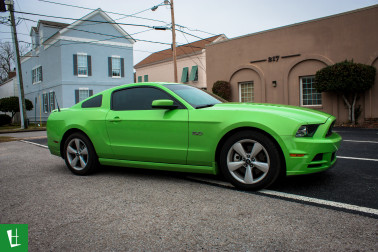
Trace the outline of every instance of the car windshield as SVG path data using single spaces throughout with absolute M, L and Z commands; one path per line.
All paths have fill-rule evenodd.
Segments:
M 192 86 L 180 84 L 166 84 L 168 85 L 163 85 L 182 98 L 192 106 L 197 109 L 201 108 L 210 107 L 216 104 L 222 103 L 223 98 L 217 97 L 213 94 L 210 94 L 204 91 Z

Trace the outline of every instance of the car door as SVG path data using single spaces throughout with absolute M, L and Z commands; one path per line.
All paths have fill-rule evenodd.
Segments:
M 152 162 L 182 164 L 186 164 L 187 151 L 188 147 L 188 110 L 180 103 L 164 91 L 159 88 L 151 86 L 145 86 L 143 87 L 132 87 L 114 91 L 111 96 L 111 109 L 108 113 L 106 119 L 107 130 L 110 142 L 115 158 L 126 160 Z M 178 108 L 169 110 L 152 108 L 152 100 L 169 99 L 174 101 Z

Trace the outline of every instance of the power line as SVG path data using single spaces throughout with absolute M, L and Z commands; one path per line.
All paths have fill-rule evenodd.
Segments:
M 79 42 L 67 43 L 59 45 L 51 44 L 46 44 L 48 45 L 56 47 L 59 47 L 67 45 L 83 43 L 81 44 L 95 44 L 95 42 L 88 42 L 82 41 L 84 42 Z M 133 51 L 143 52 L 148 53 L 156 53 L 161 54 L 170 55 L 172 54 L 161 52 L 154 52 L 143 50 L 133 49 Z M 113 45 L 109 45 L 105 44 L 100 46 L 112 47 L 113 48 L 118 47 Z M 33 43 L 24 41 L 20 41 L 18 42 L 23 43 L 31 45 Z M 62 40 L 62 39 L 59 41 L 68 41 L 66 40 Z M 27 56 L 23 55 L 26 57 L 30 57 L 31 56 Z
M 185 34 L 198 38 L 201 40 L 205 40 L 210 42 L 214 42 L 212 41 L 207 38 L 205 39 L 195 35 L 181 30 L 176 30 L 178 31 Z
M 21 11 L 20 5 L 19 5 L 18 1 L 15 1 L 20 11 Z M 24 22 L 25 26 L 27 30 L 30 30 L 26 22 Z M 23 15 L 22 14 L 22 16 L 23 16 Z
M 147 20 L 159 22 L 167 24 L 169 23 L 161 20 L 147 18 L 134 16 L 136 15 L 146 11 L 151 10 L 151 8 L 148 8 L 141 11 L 131 14 L 125 14 L 113 12 L 105 11 L 103 11 L 107 13 L 114 14 L 124 16 L 124 17 L 116 19 L 114 20 L 118 20 L 129 17 L 138 18 Z M 96 9 L 80 6 L 67 4 L 59 3 L 51 1 L 45 0 L 39 0 L 39 1 L 48 3 L 66 6 L 83 9 L 90 10 L 94 10 Z M 193 29 L 183 25 L 175 24 L 178 26 L 187 29 L 191 31 L 196 31 L 204 33 L 215 36 L 216 34 L 197 29 Z M 165 2 L 163 2 L 157 5 L 158 6 Z M 199 38 L 201 37 L 196 37 Z
M 129 17 L 141 19 L 158 22 L 164 23 L 166 24 L 167 22 L 160 20 L 147 18 L 135 16 L 135 15 L 143 12 L 150 9 L 149 7 L 148 9 L 132 14 L 129 15 L 120 13 L 112 12 L 108 11 L 104 11 L 104 12 L 112 14 L 124 16 L 122 17 L 125 18 Z M 71 7 L 83 9 L 90 10 L 96 10 L 96 9 L 85 7 L 74 5 L 67 4 L 54 2 L 52 1 L 44 0 L 40 0 L 38 1 L 54 4 Z
M 29 36 L 29 34 L 17 32 L 17 34 Z M 0 31 L 0 33 L 7 33 L 11 34 L 11 32 L 4 32 Z
M 39 16 L 53 18 L 63 19 L 70 20 L 87 22 L 96 23 L 114 24 L 121 25 L 131 26 L 142 27 L 153 28 L 153 26 L 139 24 L 121 23 L 117 22 L 113 22 L 94 20 L 88 20 L 78 19 L 66 17 L 61 17 L 48 15 L 40 14 L 25 12 L 18 11 L 14 11 L 12 12 L 17 13 L 29 15 Z
M 197 58 L 199 62 L 200 63 L 196 65 L 199 65 L 202 69 L 202 70 L 206 71 L 205 67 L 202 63 L 201 59 L 199 59 L 198 55 L 195 55 L 196 59 Z M 185 39 L 188 43 L 189 45 L 189 42 L 185 35 L 186 34 L 181 34 L 183 35 Z M 193 53 L 195 53 L 194 49 L 193 48 L 192 46 L 191 48 Z M 191 60 L 195 63 L 196 63 L 193 59 Z
M 67 27 L 65 29 L 73 30 L 82 32 L 94 34 L 99 35 L 113 37 L 109 39 L 97 40 L 99 42 L 107 40 L 115 39 L 120 38 L 124 38 L 124 36 L 118 36 L 104 33 L 89 31 L 75 28 L 71 28 Z M 171 45 L 171 43 L 167 43 L 163 42 L 146 40 L 138 39 L 134 39 L 134 40 L 143 42 L 154 43 L 158 44 Z M 201 48 L 202 50 L 202 47 L 197 47 L 184 44 L 178 47 L 185 46 L 196 48 Z M 57 25 L 50 24 L 50 26 L 61 28 L 60 26 L 55 26 Z M 33 22 L 37 22 L 37 21 L 29 19 L 23 18 L 26 20 L 32 21 Z
M 215 34 L 201 30 L 197 29 L 192 29 L 188 27 L 180 25 L 176 25 L 182 28 L 187 29 L 191 31 L 196 31 L 204 33 L 215 36 L 218 34 Z

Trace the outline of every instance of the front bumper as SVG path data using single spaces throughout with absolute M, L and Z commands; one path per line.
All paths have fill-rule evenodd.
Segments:
M 312 137 L 288 137 L 285 141 L 288 151 L 285 155 L 286 165 L 286 175 L 294 175 L 307 174 L 319 172 L 326 170 L 333 166 L 336 162 L 336 153 L 339 148 L 342 139 L 340 135 L 336 133 L 328 134 L 329 127 L 332 127 L 330 121 L 318 127 L 316 134 Z M 300 154 L 293 156 L 289 154 Z

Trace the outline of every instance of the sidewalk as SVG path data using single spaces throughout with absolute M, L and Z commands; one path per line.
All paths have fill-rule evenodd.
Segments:
M 10 129 L 0 129 L 0 134 L 9 133 L 26 132 L 42 131 L 46 131 L 46 127 L 39 127 L 37 128 L 33 127 L 29 127 L 29 128 L 25 130 L 25 129 L 18 128 Z
M 36 138 L 45 138 L 47 137 L 46 130 L 39 130 L 37 131 L 21 131 L 17 132 L 12 131 L 6 132 L 0 132 L 0 137 L 11 137 L 19 139 Z

